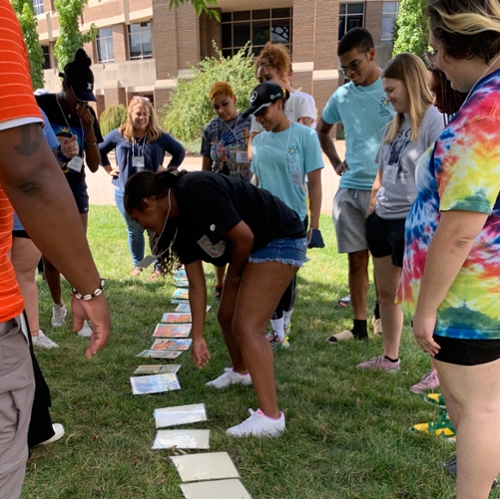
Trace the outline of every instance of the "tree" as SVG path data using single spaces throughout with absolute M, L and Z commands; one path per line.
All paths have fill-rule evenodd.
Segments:
M 226 81 L 231 84 L 237 98 L 237 108 L 243 110 L 248 107 L 250 93 L 257 83 L 255 77 L 253 61 L 254 57 L 249 45 L 241 49 L 235 56 L 225 58 L 214 43 L 218 57 L 205 58 L 200 63 L 198 68 L 191 67 L 194 76 L 190 79 L 177 79 L 178 86 L 172 92 L 170 96 L 170 103 L 164 106 L 164 116 L 162 120 L 162 127 L 178 139 L 187 142 L 191 142 L 200 138 L 204 127 L 215 115 L 208 96 L 210 88 L 215 81 Z
M 37 31 L 37 21 L 32 0 L 12 0 L 12 5 L 17 16 L 22 30 L 27 49 L 28 57 L 30 65 L 31 76 L 34 89 L 43 88 L 44 84 L 43 66 L 44 58 Z
M 87 33 L 80 33 L 79 21 L 88 0 L 55 0 L 54 5 L 55 9 L 58 14 L 60 27 L 60 34 L 54 46 L 54 53 L 57 59 L 59 72 L 62 72 L 66 64 L 71 61 L 79 48 L 83 48 L 83 45 L 93 40 L 97 34 L 97 30 L 94 24 Z
M 203 12 L 210 16 L 213 15 L 216 19 L 220 21 L 219 13 L 215 10 L 208 7 L 208 5 L 217 5 L 217 0 L 169 0 L 169 9 L 178 7 L 183 4 L 190 2 L 194 7 L 198 16 Z
M 428 49 L 429 39 L 429 27 L 428 20 L 424 13 L 427 0 L 401 0 L 398 15 L 395 26 L 395 30 L 393 55 L 403 52 L 410 52 L 422 58 L 424 52 Z

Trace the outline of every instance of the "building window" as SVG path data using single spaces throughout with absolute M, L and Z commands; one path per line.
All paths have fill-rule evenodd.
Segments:
M 338 39 L 340 40 L 344 35 L 348 31 L 354 28 L 363 27 L 364 23 L 364 3 L 341 3 L 340 6 L 339 31 Z
M 222 51 L 224 56 L 232 56 L 238 52 L 247 42 L 251 42 L 253 53 L 257 56 L 268 41 L 284 44 L 291 53 L 292 49 L 292 8 L 278 8 L 276 9 L 268 9 L 230 12 L 222 13 L 221 19 L 222 25 Z
M 44 59 L 43 68 L 44 69 L 49 69 L 51 68 L 50 55 L 50 51 L 49 46 L 42 45 L 41 47 L 42 49 Z
M 33 5 L 35 13 L 35 15 L 39 15 L 44 13 L 44 7 L 43 0 L 33 0 Z
M 398 13 L 399 6 L 399 2 L 384 2 L 383 7 L 382 21 L 381 42 L 392 43 L 393 37 L 393 33 L 394 27 Z
M 128 26 L 129 36 L 129 56 L 131 60 L 136 59 L 140 59 L 153 58 L 152 49 L 151 26 L 151 22 L 141 22 L 143 23 L 132 24 Z
M 98 34 L 96 40 L 97 45 L 98 61 L 100 63 L 109 63 L 115 61 L 114 53 L 113 36 L 113 32 L 111 27 L 106 28 L 98 29 Z

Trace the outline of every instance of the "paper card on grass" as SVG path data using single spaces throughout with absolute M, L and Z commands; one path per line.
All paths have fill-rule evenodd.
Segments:
M 185 303 L 178 304 L 176 308 L 175 307 L 175 312 L 186 313 L 191 313 L 191 308 L 189 302 Z M 207 305 L 206 310 L 207 313 L 211 308 L 211 306 L 209 305 Z
M 183 338 L 187 338 L 191 331 L 191 324 L 184 324 L 180 325 L 172 324 L 158 324 L 155 329 L 152 337 L 160 337 Z
M 226 480 L 222 480 L 184 484 L 180 486 L 183 493 L 186 499 L 252 499 L 250 495 L 241 482 L 237 479 L 230 479 Z
M 137 367 L 133 374 L 154 374 L 173 373 L 177 373 L 182 365 L 178 364 L 172 364 L 170 365 L 141 365 Z
M 185 269 L 181 269 L 173 272 L 173 275 L 176 277 L 181 277 L 185 279 L 187 278 L 187 275 Z
M 192 339 L 156 339 L 151 348 L 151 350 L 160 350 L 162 351 L 167 350 L 171 350 L 184 351 L 188 350 L 192 342 Z
M 182 449 L 209 449 L 209 442 L 210 430 L 184 430 L 158 430 L 152 449 L 168 449 L 174 447 Z
M 229 455 L 225 452 L 220 452 L 216 453 L 209 453 L 180 456 L 174 456 L 170 457 L 176 467 L 182 481 L 191 481 L 208 480 L 226 478 L 239 478 L 239 474 Z
M 176 350 L 178 351 L 169 350 L 171 351 L 152 350 L 148 349 L 143 351 L 136 356 L 139 357 L 147 358 L 166 359 L 174 359 L 181 355 L 182 351 Z
M 175 290 L 172 296 L 175 299 L 181 299 L 188 300 L 189 298 L 189 292 L 187 289 L 183 288 L 179 288 Z
M 152 375 L 148 376 L 132 377 L 130 379 L 133 395 L 156 393 L 180 389 L 180 385 L 176 373 L 166 373 L 164 374 Z
M 172 299 L 171 302 L 173 304 L 189 304 L 189 300 L 187 299 Z
M 168 312 L 163 314 L 162 321 L 160 322 L 165 323 L 191 323 L 192 321 L 192 317 L 191 313 L 184 313 Z
M 207 420 L 205 405 L 203 403 L 199 404 L 193 404 L 155 409 L 154 414 L 156 424 L 156 428 L 166 427 L 203 421 Z
M 175 286 L 179 288 L 188 288 L 189 284 L 190 283 L 186 280 L 182 280 L 178 281 L 176 280 L 174 283 Z

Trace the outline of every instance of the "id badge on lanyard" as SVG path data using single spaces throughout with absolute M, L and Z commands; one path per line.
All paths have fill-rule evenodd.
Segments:
M 144 156 L 133 156 L 132 161 L 132 166 L 136 168 L 138 172 L 144 170 L 145 166 L 145 160 Z
M 83 162 L 84 164 L 83 158 L 79 156 L 74 156 L 67 164 L 68 168 L 77 172 L 81 172 L 83 167 Z

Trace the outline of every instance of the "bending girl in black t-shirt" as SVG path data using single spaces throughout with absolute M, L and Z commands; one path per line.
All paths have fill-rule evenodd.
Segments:
M 305 259 L 307 243 L 303 226 L 297 214 L 273 195 L 244 181 L 208 172 L 179 172 L 171 170 L 155 174 L 148 171 L 138 173 L 130 178 L 125 187 L 125 208 L 129 215 L 142 226 L 159 234 L 154 252 L 163 263 L 165 273 L 184 263 L 189 282 L 189 296 L 193 320 L 193 359 L 198 368 L 202 368 L 209 362 L 210 354 L 203 336 L 206 305 L 206 287 L 202 261 L 220 266 L 229 263 L 220 304 L 218 318 L 233 364 L 224 374 L 206 385 L 222 389 L 233 384 L 254 385 L 260 408 L 255 412 L 250 409 L 250 417 L 242 423 L 226 430 L 229 435 L 279 436 L 285 427 L 285 418 L 277 405 L 272 350 L 265 336 L 266 327 L 284 291 Z

